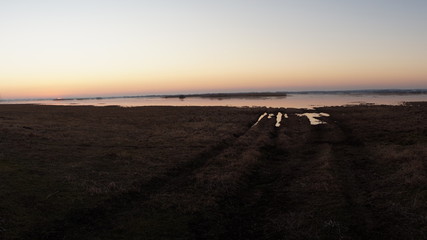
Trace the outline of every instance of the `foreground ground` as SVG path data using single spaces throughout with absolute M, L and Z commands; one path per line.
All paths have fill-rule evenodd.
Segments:
M 0 239 L 423 239 L 427 237 L 427 103 L 415 103 L 404 106 L 364 106 L 323 108 L 310 111 L 330 113 L 330 117 L 321 117 L 328 124 L 312 126 L 307 118 L 295 115 L 309 110 L 289 109 L 203 107 L 140 107 L 136 108 L 35 106 L 29 105 L 0 105 Z M 265 117 L 254 127 L 257 118 L 265 112 L 276 114 L 282 112 L 288 115 L 280 127 L 275 127 L 276 119 Z

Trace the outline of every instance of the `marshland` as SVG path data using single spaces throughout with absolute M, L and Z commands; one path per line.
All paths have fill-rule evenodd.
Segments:
M 424 239 L 427 233 L 427 122 L 427 104 L 423 101 L 394 106 L 376 105 L 363 105 L 309 109 L 250 107 L 183 107 L 151 106 L 126 108 L 115 106 L 98 107 L 88 106 L 0 105 L 0 239 Z

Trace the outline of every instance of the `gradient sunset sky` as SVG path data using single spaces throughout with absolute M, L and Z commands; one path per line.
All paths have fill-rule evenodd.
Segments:
M 150 1 L 137 0 L 13 0 L 0 2 L 0 98 L 54 97 L 209 92 L 315 90 L 393 88 L 427 88 L 427 0 L 359 0 L 355 1 L 333 0 L 157 0 Z

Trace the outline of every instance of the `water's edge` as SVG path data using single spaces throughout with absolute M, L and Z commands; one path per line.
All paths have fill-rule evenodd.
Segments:
M 0 104 L 29 104 L 52 105 L 80 105 L 103 106 L 110 106 L 112 105 L 126 107 L 149 106 L 220 106 L 243 107 L 271 107 L 278 108 L 282 107 L 289 108 L 309 108 L 329 106 L 360 105 L 358 104 L 377 105 L 399 105 L 405 102 L 427 101 L 427 94 L 322 94 L 289 94 L 285 97 L 268 97 L 246 98 L 200 98 L 196 97 L 188 98 L 171 98 L 155 97 L 133 98 L 110 98 L 88 99 L 69 99 L 65 101 L 59 100 L 41 100 L 9 101 L 1 100 Z

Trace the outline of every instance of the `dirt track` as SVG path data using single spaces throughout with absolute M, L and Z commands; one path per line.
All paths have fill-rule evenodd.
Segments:
M 38 239 L 424 239 L 427 232 L 427 183 L 425 163 L 427 149 L 426 104 L 399 107 L 367 106 L 317 109 L 332 116 L 321 118 L 328 124 L 312 126 L 306 117 L 298 117 L 295 113 L 303 113 L 307 110 L 290 109 L 178 108 L 168 107 L 124 109 L 119 108 L 6 106 L 0 106 L 1 160 L 4 178 L 2 194 L 0 201 L 0 230 L 5 238 Z M 256 126 L 251 127 L 263 112 L 278 114 L 279 110 L 290 117 L 282 120 L 282 127 L 275 127 L 276 118 L 263 118 Z M 408 116 L 403 125 L 401 120 L 402 116 Z

